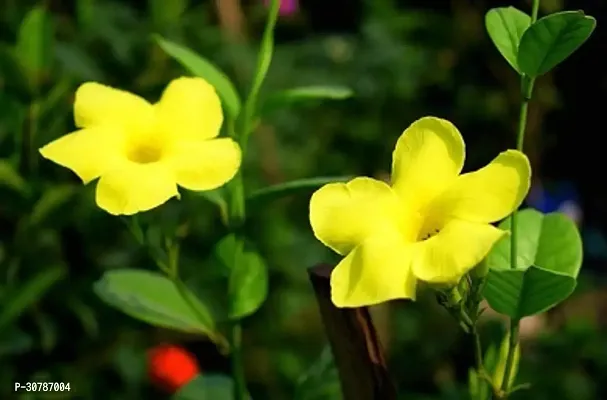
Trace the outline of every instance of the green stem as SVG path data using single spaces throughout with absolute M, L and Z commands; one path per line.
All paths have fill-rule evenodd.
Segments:
M 500 390 L 501 395 L 500 398 L 505 399 L 507 398 L 511 390 L 510 383 L 511 385 L 511 377 L 513 369 L 514 369 L 516 349 L 518 344 L 519 338 L 519 320 L 511 320 L 510 323 L 509 339 L 508 344 L 508 349 L 503 378 Z
M 258 96 L 268 71 L 273 56 L 273 35 L 278 17 L 280 4 L 280 0 L 272 0 L 262 39 L 261 47 L 259 52 L 257 66 L 250 91 L 243 107 L 242 113 L 239 117 L 238 132 L 232 132 L 233 136 L 239 136 L 242 153 L 246 152 L 249 136 L 254 127 Z M 248 397 L 242 355 L 242 346 L 241 342 L 242 328 L 240 320 L 233 320 L 231 327 L 231 335 L 230 340 L 232 372 L 234 383 L 234 390 L 233 394 L 234 400 L 243 400 Z M 244 184 L 242 174 L 239 172 L 229 185 L 230 193 L 230 224 L 233 231 L 240 229 L 246 218 Z M 240 255 L 244 248 L 244 242 L 236 243 L 235 262 L 242 262 Z M 237 233 L 237 240 L 242 242 L 241 235 Z M 231 123 L 228 128 L 233 131 L 235 126 Z
M 514 368 L 515 355 L 519 337 L 520 320 L 516 319 L 510 319 L 508 350 L 504 371 L 504 374 L 500 390 L 500 398 L 506 399 L 511 391 L 510 382 L 510 377 Z M 534 82 L 535 79 L 522 74 L 521 81 L 521 101 L 517 133 L 516 146 L 517 150 L 523 151 L 528 112 L 528 107 L 532 97 Z M 518 237 L 517 214 L 516 209 L 511 216 L 511 268 L 515 269 L 517 266 L 518 253 L 517 255 L 517 237 Z M 532 8 L 531 25 L 537 20 L 540 4 L 540 0 L 533 0 Z
M 235 321 L 232 325 L 231 330 L 231 335 L 230 339 L 231 347 L 232 374 L 234 381 L 234 400 L 245 400 L 247 391 L 244 369 L 244 364 L 242 358 L 242 344 L 241 346 L 242 328 L 239 321 Z
M 484 367 L 482 349 L 480 337 L 475 323 L 472 327 L 472 333 L 474 341 L 474 347 L 475 358 L 477 369 L 479 375 L 484 372 Z

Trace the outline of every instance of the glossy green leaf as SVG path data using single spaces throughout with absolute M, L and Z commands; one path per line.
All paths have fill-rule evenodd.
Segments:
M 510 238 L 506 237 L 496 244 L 485 261 L 490 268 L 483 294 L 493 309 L 512 318 L 516 319 L 544 312 L 564 300 L 573 292 L 582 261 L 582 244 L 580 235 L 573 221 L 561 213 L 543 214 L 533 209 L 527 209 L 518 213 L 517 248 L 517 269 L 510 269 Z M 499 226 L 503 229 L 509 229 L 510 221 L 506 220 Z
M 17 318 L 28 308 L 40 300 L 50 288 L 65 276 L 66 271 L 63 266 L 51 266 L 43 269 L 23 284 L 11 290 L 3 300 L 0 310 L 0 329 L 8 325 Z
M 229 376 L 218 374 L 206 374 L 202 375 L 198 375 L 187 384 L 180 388 L 180 390 L 172 396 L 172 400 L 229 400 L 233 399 L 233 379 Z
M 234 319 L 241 319 L 254 313 L 263 303 L 266 300 L 268 292 L 268 269 L 264 260 L 256 251 L 250 243 L 245 243 L 241 240 L 237 240 L 234 235 L 228 235 L 217 244 L 219 251 L 216 251 L 222 262 L 226 264 L 229 270 L 229 277 L 228 294 L 230 306 L 229 309 L 229 318 Z
M 119 269 L 104 273 L 103 277 L 94 284 L 94 289 L 97 295 L 105 302 L 132 317 L 154 325 L 179 331 L 206 335 L 212 338 L 215 336 L 215 323 L 211 313 L 205 305 L 197 298 L 191 292 L 187 287 L 171 280 L 165 276 L 155 272 L 131 269 Z
M 9 161 L 5 160 L 0 160 L 0 186 L 6 187 L 10 189 L 23 195 L 28 194 L 28 186 L 24 179 L 21 176 Z
M 165 39 L 155 34 L 154 38 L 159 45 L 166 53 L 177 61 L 192 74 L 205 79 L 214 86 L 223 103 L 225 110 L 231 118 L 236 118 L 240 112 L 241 106 L 241 100 L 233 84 L 227 76 L 217 67 L 191 50 L 183 46 Z
M 585 15 L 582 11 L 567 11 L 553 14 L 544 17 L 535 22 L 522 36 L 520 43 L 517 61 L 522 72 L 533 78 L 547 73 L 571 55 L 589 38 L 596 26 L 596 21 L 593 17 Z
M 16 54 L 22 65 L 28 72 L 30 78 L 33 85 L 38 85 L 42 73 L 50 69 L 52 60 L 53 48 L 53 39 L 54 35 L 51 17 L 43 7 L 35 7 L 30 10 L 22 22 L 19 29 L 16 46 Z
M 273 93 L 268 96 L 263 103 L 261 110 L 261 114 L 268 114 L 278 109 L 299 105 L 321 100 L 343 100 L 352 97 L 353 91 L 349 88 L 341 86 L 310 86 L 306 87 L 299 87 Z
M 281 183 L 253 191 L 250 195 L 247 196 L 247 202 L 262 202 L 265 204 L 271 201 L 279 198 L 317 189 L 326 184 L 341 182 L 346 182 L 354 178 L 350 176 L 343 176 L 341 177 L 319 177 L 302 179 Z
M 531 17 L 523 12 L 513 7 L 501 7 L 489 10 L 485 17 L 485 25 L 488 33 L 492 41 L 500 53 L 513 68 L 520 74 L 520 71 L 517 60 L 519 46 L 521 38 L 526 30 L 531 25 Z

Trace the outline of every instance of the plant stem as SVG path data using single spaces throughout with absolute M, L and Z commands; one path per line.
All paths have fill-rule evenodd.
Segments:
M 510 325 L 508 347 L 508 351 L 506 361 L 503 378 L 500 390 L 502 400 L 508 397 L 510 391 L 511 375 L 514 368 L 514 363 L 516 351 L 519 339 L 519 320 L 511 320 Z
M 230 133 L 239 138 L 242 152 L 246 152 L 249 135 L 253 129 L 259 93 L 271 63 L 273 52 L 273 38 L 274 30 L 278 17 L 280 4 L 280 0 L 272 0 L 270 6 L 267 20 L 263 35 L 261 47 L 258 55 L 257 66 L 252 85 L 246 100 L 237 125 L 231 123 L 228 127 L 232 132 L 235 128 L 239 131 Z M 233 394 L 234 400 L 244 400 L 248 397 L 242 355 L 242 346 L 241 342 L 242 328 L 240 320 L 232 320 L 230 341 L 232 372 L 234 383 L 234 390 Z M 242 174 L 239 172 L 229 186 L 230 192 L 230 223 L 232 230 L 237 231 L 242 227 L 246 218 L 244 184 Z M 234 263 L 243 262 L 240 255 L 244 248 L 244 242 L 236 243 L 236 253 L 234 257 Z M 241 235 L 237 233 L 236 241 L 242 241 Z
M 475 359 L 478 373 L 481 374 L 484 372 L 484 367 L 482 349 L 481 343 L 480 336 L 477 329 L 476 324 L 474 324 L 471 329 L 472 329 L 471 333 L 472 333 L 474 341 L 474 347 Z
M 240 322 L 237 321 L 232 324 L 230 341 L 231 345 L 231 354 L 232 374 L 234 381 L 234 400 L 245 400 L 247 392 L 243 361 L 242 358 L 242 344 L 241 346 L 242 328 Z
M 514 366 L 514 362 L 516 350 L 519 338 L 520 319 L 510 319 L 509 335 L 508 350 L 502 383 L 500 390 L 500 397 L 505 400 L 508 396 L 510 391 L 510 379 Z M 521 78 L 521 103 L 519 113 L 519 117 L 516 144 L 516 149 L 522 152 L 524 147 L 525 132 L 527 123 L 528 107 L 532 97 L 534 83 L 534 79 L 523 74 Z M 517 229 L 517 211 L 515 210 L 511 216 L 511 269 L 517 268 Z M 533 0 L 532 8 L 531 25 L 537 20 L 539 10 L 540 0 Z

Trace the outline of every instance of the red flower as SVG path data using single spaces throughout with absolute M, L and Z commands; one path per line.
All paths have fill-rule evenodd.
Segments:
M 194 378 L 200 371 L 198 363 L 194 356 L 182 347 L 174 345 L 166 344 L 157 346 L 149 351 L 148 355 L 149 359 L 148 365 L 150 377 L 153 383 L 170 393 L 174 393 Z

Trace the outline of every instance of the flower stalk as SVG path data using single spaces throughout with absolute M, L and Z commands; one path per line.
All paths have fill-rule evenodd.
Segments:
M 255 126 L 256 118 L 257 100 L 272 59 L 273 51 L 273 40 L 274 30 L 279 14 L 280 0 L 272 0 L 258 55 L 257 65 L 252 84 L 237 123 L 229 122 L 230 131 L 236 128 L 236 136 L 239 140 L 243 154 L 246 153 L 248 138 Z M 248 398 L 242 353 L 242 328 L 240 320 L 236 319 L 232 321 L 230 339 L 232 374 L 234 382 L 234 390 L 233 394 L 234 400 L 243 400 Z M 228 187 L 230 198 L 229 210 L 231 230 L 236 232 L 240 229 L 246 218 L 244 181 L 239 171 Z M 235 245 L 236 253 L 234 257 L 235 262 L 246 262 L 241 256 L 244 246 L 240 235 L 236 235 L 236 240 L 241 242 Z
M 508 349 L 502 383 L 497 397 L 501 399 L 507 399 L 512 390 L 510 377 L 514 366 L 516 349 L 519 339 L 520 319 L 511 319 L 509 325 L 509 334 Z M 521 77 L 521 100 L 517 133 L 516 146 L 517 150 L 523 152 L 526 127 L 527 123 L 528 107 L 532 97 L 533 88 L 535 79 L 523 74 Z M 515 210 L 511 216 L 511 255 L 511 269 L 517 268 L 517 258 L 518 260 L 517 247 L 518 230 L 517 223 L 517 211 Z M 533 0 L 532 8 L 531 25 L 537 20 L 540 2 L 540 0 Z

